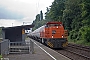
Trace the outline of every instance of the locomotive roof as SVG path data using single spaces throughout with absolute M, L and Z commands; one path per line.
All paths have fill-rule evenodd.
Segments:
M 45 25 L 52 24 L 62 24 L 62 22 L 49 22 Z

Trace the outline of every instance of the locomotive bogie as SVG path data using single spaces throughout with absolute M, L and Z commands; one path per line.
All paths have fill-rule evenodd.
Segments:
M 55 39 L 57 38 L 51 39 L 53 38 L 49 39 L 48 40 L 47 46 L 48 45 L 52 48 L 63 48 L 67 46 L 68 45 L 65 45 L 67 42 L 67 40 L 63 38 L 59 38 Z M 64 47 L 63 45 L 64 44 Z

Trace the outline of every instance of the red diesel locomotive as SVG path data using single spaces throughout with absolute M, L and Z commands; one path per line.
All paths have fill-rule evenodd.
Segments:
M 42 43 L 47 45 L 52 48 L 61 48 L 66 47 L 68 43 L 67 38 L 68 34 L 67 30 L 64 30 L 63 24 L 60 22 L 48 22 L 47 24 L 37 29 L 31 33 L 29 34 L 29 38 L 30 37 L 41 42 Z

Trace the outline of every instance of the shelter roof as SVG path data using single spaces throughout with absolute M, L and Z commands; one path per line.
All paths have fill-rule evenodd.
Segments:
M 29 28 L 33 28 L 35 26 L 33 25 L 21 25 L 23 26 L 19 26 L 7 27 L 3 27 L 2 30 L 6 30 L 15 28 L 15 29 L 19 28 L 21 29 L 25 28 L 23 29 Z

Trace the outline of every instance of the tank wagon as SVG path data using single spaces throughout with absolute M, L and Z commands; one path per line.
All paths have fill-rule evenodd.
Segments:
M 62 48 L 67 46 L 68 45 L 68 41 L 67 38 L 68 34 L 67 30 L 64 30 L 64 26 L 63 26 L 62 22 L 48 22 L 46 25 L 42 26 L 31 33 L 30 32 L 29 37 L 31 37 L 31 38 L 36 40 L 42 43 L 47 45 L 52 48 Z

